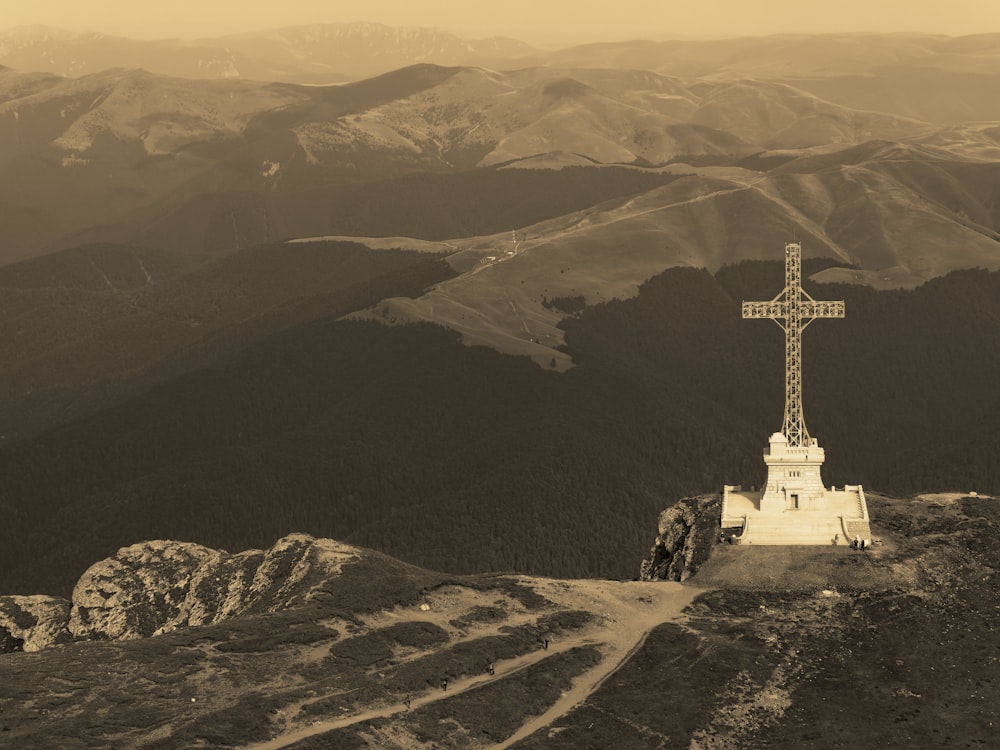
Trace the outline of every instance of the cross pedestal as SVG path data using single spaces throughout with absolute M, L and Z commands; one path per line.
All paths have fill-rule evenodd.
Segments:
M 820 471 L 826 455 L 815 439 L 810 439 L 807 446 L 791 447 L 783 433 L 775 433 L 770 436 L 768 451 L 764 455 L 764 461 L 767 467 L 767 481 L 759 505 L 760 513 L 779 513 L 784 511 L 821 510 L 825 489 L 820 476 Z

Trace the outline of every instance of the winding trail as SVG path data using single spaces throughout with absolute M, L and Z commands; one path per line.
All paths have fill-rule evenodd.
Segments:
M 429 691 L 412 697 L 409 708 L 402 702 L 371 706 L 361 712 L 292 729 L 266 742 L 248 746 L 245 750 L 274 750 L 287 747 L 306 738 L 371 720 L 399 715 L 504 678 L 536 664 L 553 655 L 584 645 L 598 645 L 603 657 L 597 665 L 577 676 L 568 690 L 540 716 L 528 717 L 516 732 L 493 747 L 506 748 L 547 726 L 583 702 L 641 647 L 650 631 L 661 623 L 683 620 L 682 610 L 703 590 L 692 586 L 665 582 L 650 583 L 589 580 L 560 580 L 519 577 L 519 582 L 532 586 L 539 593 L 563 608 L 590 611 L 595 617 L 595 622 L 578 632 L 551 642 L 549 649 L 536 650 L 512 659 L 495 662 L 495 675 L 477 675 L 451 681 L 448 690 Z M 413 620 L 421 619 L 419 611 L 414 613 Z
M 544 713 L 527 721 L 520 729 L 494 748 L 507 748 L 550 724 L 582 703 L 641 648 L 651 630 L 660 624 L 683 619 L 682 610 L 703 590 L 675 583 L 622 582 L 613 585 L 600 581 L 551 581 L 552 586 L 561 587 L 566 584 L 575 584 L 576 594 L 590 599 L 593 605 L 604 606 L 605 629 L 610 637 L 605 643 L 601 662 L 575 679 L 572 688 L 566 692 Z M 558 593 L 539 586 L 539 593 L 558 602 Z

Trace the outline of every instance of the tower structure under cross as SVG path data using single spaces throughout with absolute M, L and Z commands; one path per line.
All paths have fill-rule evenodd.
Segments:
M 785 243 L 785 287 L 773 300 L 742 302 L 742 318 L 766 318 L 774 320 L 785 333 L 785 409 L 782 430 L 772 434 L 764 458 L 767 469 L 767 481 L 762 491 L 745 491 L 738 485 L 724 487 L 722 522 L 723 531 L 744 544 L 815 544 L 846 543 L 855 539 L 869 540 L 871 536 L 867 506 L 861 486 L 846 486 L 841 490 L 824 487 L 820 471 L 826 455 L 815 438 L 810 437 L 804 421 L 802 401 L 802 331 L 816 318 L 845 318 L 845 301 L 822 301 L 813 299 L 801 286 L 801 247 L 799 243 Z

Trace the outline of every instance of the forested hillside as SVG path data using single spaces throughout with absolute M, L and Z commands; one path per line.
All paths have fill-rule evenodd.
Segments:
M 311 173 L 286 175 L 280 192 L 254 193 L 246 190 L 214 191 L 179 200 L 173 195 L 151 208 L 142 208 L 115 224 L 89 228 L 74 237 L 73 242 L 126 242 L 209 255 L 288 238 L 330 235 L 367 236 L 403 236 L 427 239 L 448 239 L 507 231 L 586 208 L 613 198 L 636 194 L 677 180 L 676 174 L 618 167 L 570 167 L 562 170 L 483 168 L 454 173 L 427 171 L 384 176 L 389 171 L 374 164 L 363 164 L 366 181 L 356 184 L 357 166 L 351 167 L 347 176 L 332 182 Z
M 176 538 L 233 550 L 266 546 L 293 529 L 370 546 L 422 565 L 453 572 L 510 569 L 560 576 L 631 576 L 649 541 L 649 523 L 662 508 L 684 495 L 720 489 L 723 483 L 757 484 L 763 478 L 762 449 L 782 419 L 783 336 L 773 323 L 739 319 L 741 299 L 769 299 L 783 286 L 780 264 L 753 262 L 723 268 L 715 277 L 700 269 L 672 269 L 646 283 L 637 298 L 592 306 L 566 320 L 567 341 L 577 366 L 562 375 L 483 347 L 464 347 L 454 332 L 428 325 L 387 327 L 375 323 L 324 319 L 297 325 L 94 416 L 0 449 L 5 492 L 0 502 L 0 590 L 12 593 L 63 592 L 91 561 L 145 538 Z M 847 318 L 810 325 L 804 341 L 805 413 L 809 429 L 828 451 L 824 480 L 901 493 L 951 488 L 999 493 L 1000 398 L 995 389 L 1000 357 L 1000 274 L 966 270 L 907 291 L 880 292 L 855 286 L 807 285 L 815 298 L 847 299 Z M 806 262 L 807 275 L 825 264 Z
M 4 424 L 3 439 L 16 440 L 96 412 L 191 369 L 203 367 L 262 338 L 313 319 L 340 316 L 365 307 L 386 296 L 418 296 L 428 286 L 455 274 L 445 261 L 429 254 L 391 250 L 374 251 L 351 242 L 315 242 L 256 246 L 190 269 L 186 260 L 168 252 L 112 245 L 87 246 L 0 268 L 0 301 L 5 313 L 0 329 L 0 423 Z

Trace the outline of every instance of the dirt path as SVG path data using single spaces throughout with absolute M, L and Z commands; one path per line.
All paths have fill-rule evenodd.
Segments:
M 553 591 L 552 586 L 561 589 L 568 583 L 573 587 L 567 593 L 578 609 L 582 600 L 604 608 L 605 631 L 608 635 L 601 662 L 574 680 L 572 688 L 564 693 L 547 711 L 523 724 L 520 729 L 503 742 L 496 745 L 496 749 L 506 748 L 547 726 L 586 700 L 593 692 L 640 648 L 653 628 L 664 622 L 675 621 L 682 618 L 681 612 L 702 590 L 671 583 L 622 582 L 614 584 L 602 581 L 552 581 L 550 587 L 538 589 L 541 594 L 560 602 L 559 591 Z
M 247 746 L 244 750 L 275 750 L 285 747 L 308 737 L 371 720 L 402 714 L 428 704 L 458 695 L 496 680 L 516 673 L 537 663 L 550 655 L 563 652 L 580 645 L 594 645 L 592 640 L 584 638 L 574 638 L 547 650 L 538 650 L 510 660 L 495 663 L 495 675 L 480 675 L 450 681 L 448 690 L 428 692 L 412 698 L 409 708 L 402 702 L 388 704 L 332 720 L 320 721 L 284 734 L 267 742 Z
M 550 647 L 495 663 L 495 675 L 478 675 L 451 681 L 448 690 L 432 691 L 413 696 L 409 707 L 402 702 L 373 706 L 364 711 L 294 729 L 266 742 L 248 746 L 245 750 L 275 750 L 286 747 L 306 738 L 366 721 L 398 715 L 479 687 L 523 670 L 554 654 L 562 653 L 578 646 L 600 644 L 602 655 L 600 663 L 577 677 L 570 688 L 544 713 L 525 722 L 517 732 L 495 747 L 505 748 L 550 724 L 584 701 L 641 646 L 650 630 L 661 623 L 682 619 L 681 610 L 702 591 L 693 587 L 670 583 L 647 583 L 586 580 L 571 581 L 520 577 L 521 582 L 532 586 L 542 595 L 564 608 L 589 611 L 596 616 L 596 622 L 579 633 L 552 641 Z

